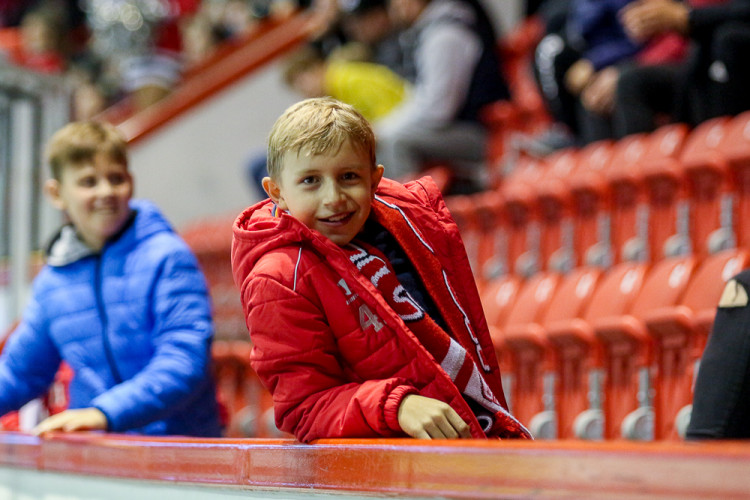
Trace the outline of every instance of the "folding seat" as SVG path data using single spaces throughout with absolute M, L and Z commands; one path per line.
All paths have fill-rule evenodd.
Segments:
M 679 303 L 697 264 L 697 259 L 692 256 L 663 259 L 652 266 L 629 312 L 623 315 L 610 315 L 596 319 L 592 324 L 596 336 L 603 346 L 605 376 L 604 397 L 605 437 L 612 438 L 620 436 L 631 439 L 648 440 L 653 439 L 652 379 L 650 372 L 654 348 L 653 338 L 649 335 L 645 322 L 648 313 L 659 308 L 673 306 Z
M 697 364 L 705 347 L 719 300 L 726 281 L 750 264 L 750 254 L 745 250 L 729 249 L 707 257 L 701 264 L 688 284 L 683 297 L 678 304 L 652 310 L 645 314 L 643 319 L 654 342 L 654 391 L 655 439 L 677 439 L 683 435 L 688 421 L 694 378 L 697 373 Z
M 513 367 L 509 353 L 502 334 L 502 329 L 507 321 L 510 310 L 514 305 L 523 282 L 522 278 L 515 274 L 507 273 L 491 279 L 483 288 L 480 293 L 480 297 L 492 340 L 494 349 L 500 365 L 506 399 L 510 402 L 512 401 L 512 391 L 514 384 Z
M 562 439 L 574 438 L 573 423 L 576 416 L 587 409 L 588 397 L 587 377 L 594 365 L 594 357 L 588 345 L 569 339 L 564 332 L 569 331 L 573 324 L 579 324 L 603 273 L 602 269 L 595 267 L 578 267 L 564 276 L 556 291 L 542 320 L 542 324 L 549 346 L 553 353 L 553 363 L 544 403 L 547 414 L 554 410 L 555 436 Z M 575 396 L 582 396 L 577 402 Z
M 507 228 L 507 220 L 502 210 L 502 204 L 501 195 L 495 191 L 486 191 L 480 193 L 447 197 L 446 202 L 451 213 L 458 226 L 472 269 L 475 280 L 480 291 L 493 276 L 497 276 L 507 271 L 507 253 L 502 245 L 505 241 Z
M 570 189 L 573 200 L 574 240 L 574 250 L 578 258 L 578 264 L 609 267 L 613 261 L 611 237 L 611 194 L 605 173 L 610 166 L 614 150 L 614 142 L 610 140 L 601 140 L 582 148 L 578 155 L 578 165 L 571 175 L 570 182 Z
M 734 222 L 737 233 L 737 245 L 742 248 L 750 248 L 750 228 L 737 222 L 750 220 L 750 110 L 731 119 L 727 125 L 726 130 L 717 147 L 720 153 L 732 175 L 736 198 L 736 202 Z
M 259 437 L 276 435 L 275 426 L 269 428 L 264 416 L 273 405 L 271 397 L 249 364 L 249 357 L 251 346 L 250 341 L 236 341 L 218 340 L 213 343 L 212 352 L 217 389 L 217 396 L 226 411 L 227 421 L 225 435 L 229 437 Z
M 551 315 L 545 323 L 545 329 L 557 359 L 557 377 L 556 400 L 558 432 L 560 438 L 600 439 L 605 436 L 609 438 L 614 437 L 614 433 L 605 433 L 602 413 L 604 368 L 603 346 L 594 333 L 594 325 L 603 318 L 624 315 L 630 310 L 646 276 L 648 264 L 640 262 L 625 262 L 616 265 L 597 277 L 599 270 L 595 268 L 581 268 L 579 280 L 582 284 L 576 285 L 576 293 L 581 293 L 580 305 L 585 306 L 581 315 L 555 318 Z M 597 284 L 593 290 L 583 285 L 595 279 Z M 589 300 L 582 298 L 591 293 Z
M 543 160 L 525 155 L 521 155 L 515 163 L 512 171 L 508 173 L 499 191 L 502 197 L 502 208 L 507 218 L 507 257 L 510 270 L 522 276 L 529 276 L 533 274 L 540 268 L 539 261 L 539 241 L 540 235 L 538 207 L 536 201 L 536 187 L 545 174 L 547 166 Z
M 689 236 L 689 212 L 687 179 L 681 161 L 681 157 L 689 131 L 686 124 L 674 124 L 664 126 L 649 134 L 648 146 L 641 160 L 641 173 L 646 191 L 648 211 L 648 253 L 650 261 L 657 261 L 666 256 L 683 255 L 691 251 Z
M 603 192 L 608 193 L 610 206 L 610 236 L 612 248 L 613 264 L 627 261 L 646 260 L 648 252 L 647 246 L 648 226 L 646 194 L 641 173 L 641 160 L 645 154 L 650 136 L 646 134 L 633 134 L 619 140 L 614 145 L 609 167 L 603 172 L 608 190 Z
M 508 272 L 510 268 L 508 258 L 507 238 L 510 225 L 508 215 L 505 211 L 504 202 L 500 191 L 490 190 L 479 194 L 475 198 L 477 205 L 477 213 L 478 223 L 481 229 L 481 238 L 478 251 L 480 267 L 477 271 L 480 282 L 485 283 Z
M 532 427 L 531 432 L 539 437 L 554 438 L 554 426 L 552 420 L 541 421 L 532 419 L 549 408 L 545 406 L 545 394 L 549 393 L 545 384 L 545 376 L 551 372 L 552 353 L 541 324 L 542 319 L 561 279 L 561 274 L 553 272 L 538 272 L 523 283 L 503 325 L 496 333 L 505 352 L 512 376 L 512 382 L 509 388 L 511 412 L 522 422 Z
M 577 167 L 578 163 L 578 150 L 574 148 L 568 148 L 554 153 L 546 158 L 547 165 L 544 175 L 535 186 L 536 205 L 538 209 L 538 218 L 540 226 L 540 243 L 539 247 L 540 263 L 544 269 L 565 272 L 578 265 L 578 259 L 575 255 L 572 212 L 573 200 L 570 188 L 570 177 Z
M 688 182 L 689 212 L 689 233 L 694 253 L 699 256 L 736 246 L 736 234 L 734 216 L 734 206 L 735 197 L 731 172 L 720 150 L 720 144 L 729 127 L 730 117 L 719 117 L 702 123 L 689 134 L 680 157 L 680 162 Z

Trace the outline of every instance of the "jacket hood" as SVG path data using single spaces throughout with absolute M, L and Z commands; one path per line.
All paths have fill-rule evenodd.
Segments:
M 273 212 L 274 204 L 269 198 L 248 208 L 239 215 L 233 225 L 232 258 L 232 266 L 237 277 L 236 270 L 242 269 L 244 275 L 251 270 L 262 256 L 275 249 L 303 242 L 317 241 L 321 244 L 337 247 L 323 236 L 311 230 L 292 216 L 286 213 L 274 216 Z
M 232 264 L 235 278 L 246 275 L 262 256 L 275 249 L 290 245 L 303 243 L 311 246 L 325 255 L 330 255 L 329 252 L 340 252 L 340 247 L 318 232 L 312 230 L 287 213 L 274 216 L 272 212 L 274 205 L 269 198 L 248 208 L 237 217 L 233 225 Z M 404 185 L 383 177 L 375 194 L 397 199 L 402 198 L 402 194 L 414 189 L 423 189 L 418 181 Z
M 136 240 L 141 240 L 160 232 L 173 232 L 173 228 L 153 203 L 146 200 L 131 200 L 129 204 L 132 214 L 120 232 L 107 242 L 104 249 L 126 238 L 126 234 L 132 234 Z M 59 267 L 67 265 L 97 253 L 81 240 L 72 224 L 68 223 L 62 227 L 52 239 L 47 248 L 47 262 L 50 266 Z

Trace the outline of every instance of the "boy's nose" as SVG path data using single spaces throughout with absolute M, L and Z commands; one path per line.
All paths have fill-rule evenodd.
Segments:
M 336 183 L 332 182 L 327 185 L 325 189 L 324 200 L 326 204 L 336 204 L 341 202 L 345 200 L 345 196 L 343 190 Z
M 103 180 L 97 183 L 97 191 L 98 195 L 103 197 L 112 195 L 115 190 L 114 186 L 108 180 Z

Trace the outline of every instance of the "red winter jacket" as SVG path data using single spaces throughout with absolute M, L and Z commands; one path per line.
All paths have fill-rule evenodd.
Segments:
M 247 324 L 253 344 L 250 363 L 273 396 L 277 427 L 305 442 L 320 438 L 363 437 L 404 437 L 397 418 L 398 407 L 406 395 L 415 393 L 447 402 L 470 427 L 473 438 L 485 438 L 478 421 L 451 379 L 337 245 L 287 214 L 275 218 L 271 214 L 272 202 L 268 199 L 247 209 L 236 219 L 233 229 L 232 264 L 235 281 L 239 286 Z M 422 179 L 405 185 L 384 178 L 377 192 L 378 198 L 398 206 L 428 241 L 445 269 L 459 301 L 469 317 L 491 371 L 485 374 L 486 381 L 502 405 L 507 408 L 500 381 L 499 369 L 465 251 L 458 232 L 437 188 L 431 180 Z

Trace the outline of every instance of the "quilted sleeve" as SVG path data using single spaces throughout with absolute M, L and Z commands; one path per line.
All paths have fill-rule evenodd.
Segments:
M 24 312 L 23 319 L 11 335 L 0 357 L 0 415 L 19 408 L 32 399 L 41 395 L 51 383 L 61 361 L 60 354 L 43 326 L 41 306 L 33 296 Z
M 397 422 L 397 410 L 404 396 L 418 391 L 401 378 L 378 380 L 355 381 L 347 377 L 339 361 L 334 337 L 323 313 L 315 304 L 295 291 L 268 277 L 254 277 L 243 287 L 243 301 L 253 346 L 251 364 L 273 396 L 276 424 L 281 430 L 294 434 L 300 441 L 307 442 L 320 438 L 405 436 Z
M 184 244 L 178 243 L 166 255 L 160 265 L 153 296 L 153 313 L 155 320 L 152 335 L 153 355 L 146 366 L 133 377 L 113 387 L 93 400 L 91 404 L 101 410 L 108 418 L 110 431 L 119 432 L 143 426 L 151 422 L 168 417 L 183 409 L 196 394 L 200 394 L 211 381 L 210 372 L 210 347 L 213 334 L 213 326 L 207 288 L 204 277 L 194 256 Z

